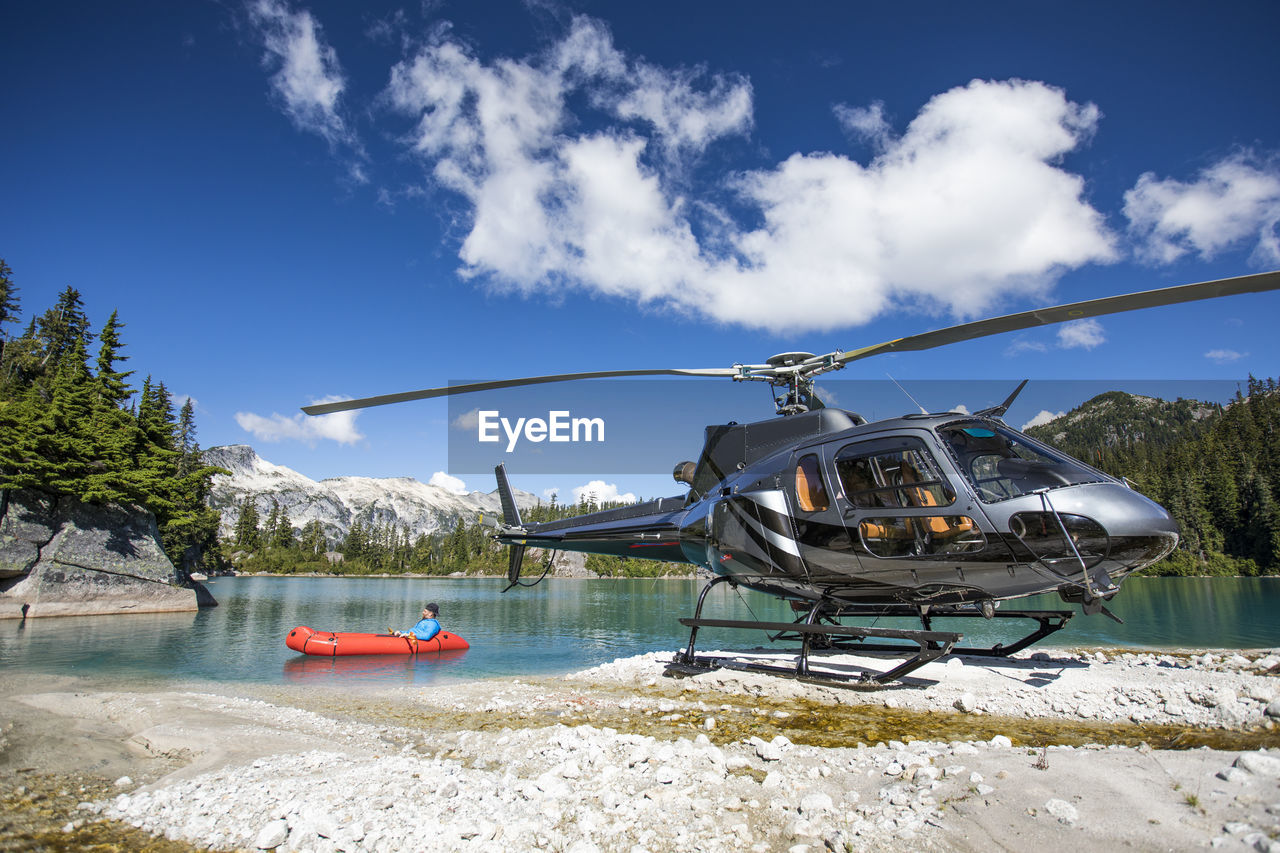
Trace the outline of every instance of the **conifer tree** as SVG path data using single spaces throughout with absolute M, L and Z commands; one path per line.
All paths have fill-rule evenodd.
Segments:
M 98 387 L 98 405 L 105 407 L 121 408 L 129 398 L 132 392 L 126 381 L 133 371 L 116 371 L 116 363 L 128 360 L 128 357 L 120 354 L 122 344 L 118 332 L 125 326 L 118 320 L 118 312 L 113 310 L 99 335 L 99 353 L 96 366 L 97 371 L 96 380 Z
M 3 364 L 4 347 L 8 337 L 4 327 L 8 323 L 17 319 L 20 315 L 20 300 L 16 293 L 18 289 L 12 282 L 12 270 L 4 260 L 0 257 L 0 364 Z
M 300 548 L 304 553 L 317 556 L 327 551 L 327 542 L 321 522 L 313 518 L 302 527 L 300 541 Z
M 260 535 L 259 528 L 260 518 L 253 495 L 245 498 L 241 505 L 240 513 L 234 528 L 234 542 L 237 547 L 253 551 L 260 547 Z

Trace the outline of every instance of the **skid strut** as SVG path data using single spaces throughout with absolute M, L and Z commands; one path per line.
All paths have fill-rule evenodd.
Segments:
M 692 675 L 719 669 L 760 672 L 839 686 L 887 684 L 949 653 L 1004 658 L 1063 628 L 1074 611 L 1023 610 L 995 611 L 987 615 L 970 607 L 940 606 L 917 608 L 904 605 L 836 606 L 820 601 L 807 606 L 795 602 L 792 607 L 805 614 L 793 622 L 771 622 L 701 618 L 702 610 L 709 591 L 719 583 L 732 580 L 724 575 L 711 580 L 699 594 L 694 617 L 678 620 L 691 630 L 689 643 L 666 668 L 672 673 Z M 770 640 L 799 640 L 799 657 L 794 667 L 740 661 L 726 656 L 696 655 L 695 646 L 699 628 L 760 629 L 771 633 Z M 932 630 L 932 618 L 1022 618 L 1035 620 L 1039 627 L 1015 642 L 985 648 L 955 647 L 964 634 Z M 882 674 L 865 671 L 857 675 L 813 671 L 809 662 L 810 649 L 816 646 L 823 649 L 913 655 L 904 662 Z M 906 617 L 920 618 L 923 630 L 838 625 L 835 619 L 855 617 Z M 867 641 L 906 640 L 915 645 Z
M 792 623 L 739 620 L 705 619 L 700 616 L 708 591 L 718 583 L 730 579 L 722 576 L 710 581 L 699 596 L 694 618 L 680 618 L 681 624 L 691 628 L 689 644 L 683 652 L 678 652 L 667 670 L 682 674 L 695 674 L 721 668 L 774 674 L 812 682 L 837 684 L 843 686 L 851 684 L 884 684 L 895 680 L 948 653 L 962 635 L 957 633 L 917 630 L 846 626 L 820 623 L 821 603 L 815 603 L 803 620 Z M 865 638 L 911 640 L 917 644 L 915 656 L 885 673 L 863 672 L 857 675 L 813 671 L 809 664 L 809 655 L 814 637 L 861 639 Z M 794 667 L 742 662 L 719 656 L 697 656 L 694 649 L 698 630 L 703 627 L 740 628 L 779 632 L 776 636 L 798 636 L 801 642 L 799 658 Z

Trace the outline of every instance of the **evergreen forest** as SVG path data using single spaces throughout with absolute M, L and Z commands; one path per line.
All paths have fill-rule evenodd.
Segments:
M 213 476 L 222 470 L 202 464 L 192 401 L 188 398 L 177 412 L 165 384 L 147 375 L 139 390 L 130 385 L 136 372 L 124 369 L 124 323 L 114 310 L 95 334 L 79 291 L 68 286 L 49 309 L 32 316 L 20 335 L 13 332 L 21 317 L 21 303 L 10 266 L 0 259 L 0 490 L 29 489 L 57 496 L 70 496 L 91 504 L 115 503 L 141 505 L 155 514 L 165 552 L 180 572 L 216 569 L 218 514 L 206 504 Z
M 407 527 L 356 521 L 331 551 L 320 521 L 309 521 L 297 534 L 274 498 L 265 520 L 251 495 L 242 501 L 230 542 L 223 545 L 224 558 L 240 572 L 325 573 L 349 575 L 398 574 L 499 576 L 507 573 L 507 549 L 492 540 L 489 529 L 477 522 L 468 523 L 460 517 L 450 530 L 413 535 Z M 601 577 L 648 577 L 692 574 L 694 566 L 590 554 L 585 555 L 585 568 Z M 545 522 L 625 505 L 614 502 L 599 503 L 585 496 L 577 504 L 543 503 L 521 511 L 525 522 Z M 524 576 L 535 577 L 541 573 L 546 555 L 532 549 L 524 561 Z
M 1280 398 L 1276 380 L 1251 378 L 1226 406 L 1179 399 L 1172 403 L 1113 391 L 1095 398 L 1059 419 L 1026 432 L 1115 476 L 1128 478 L 1135 488 L 1169 510 L 1181 526 L 1180 546 L 1171 556 L 1144 573 L 1162 575 L 1280 575 Z

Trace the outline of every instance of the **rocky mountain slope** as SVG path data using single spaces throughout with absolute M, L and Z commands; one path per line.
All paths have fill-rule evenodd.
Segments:
M 1211 425 L 1221 408 L 1208 403 L 1183 399 L 1169 401 L 1112 390 L 1092 398 L 1066 414 L 1045 424 L 1027 429 L 1026 433 L 1080 458 L 1091 458 L 1101 449 L 1131 449 L 1139 444 L 1162 447 L 1177 441 L 1196 437 Z
M 501 509 L 497 491 L 486 493 L 477 491 L 462 495 L 410 478 L 338 477 L 315 481 L 296 471 L 264 460 L 249 445 L 228 445 L 204 450 L 204 462 L 230 470 L 230 476 L 220 475 L 214 478 L 210 503 L 221 515 L 220 535 L 229 538 L 244 499 L 251 496 L 264 521 L 274 498 L 297 530 L 313 519 L 320 521 L 330 541 L 342 538 L 357 520 L 364 524 L 407 526 L 413 536 L 453 527 L 459 517 L 473 523 L 481 512 L 500 515 Z M 516 503 L 523 509 L 539 503 L 535 495 L 515 490 Z

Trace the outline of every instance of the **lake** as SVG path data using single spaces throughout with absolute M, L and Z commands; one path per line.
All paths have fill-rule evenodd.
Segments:
M 676 620 L 692 614 L 701 581 L 661 579 L 613 580 L 548 579 L 537 587 L 500 593 L 506 582 L 494 579 L 244 577 L 215 579 L 207 585 L 221 606 L 196 613 L 0 620 L 0 665 L 9 670 L 116 678 L 131 682 L 215 681 L 222 682 L 399 685 L 506 676 L 564 674 L 622 657 L 684 647 L 689 633 Z M 1156 578 L 1129 580 L 1110 607 L 1125 623 L 1077 613 L 1067 628 L 1041 643 L 1045 647 L 1096 646 L 1159 649 L 1256 648 L 1280 646 L 1280 578 Z M 469 651 L 414 657 L 313 658 L 287 650 L 283 640 L 290 629 L 303 624 L 319 630 L 381 631 L 411 626 L 428 600 L 441 604 L 441 625 L 471 642 Z M 710 592 L 704 617 L 791 621 L 790 607 L 771 597 L 722 585 Z M 1017 637 L 1005 621 L 936 620 L 933 628 L 966 632 L 962 645 L 988 644 Z M 768 645 L 763 631 L 702 630 L 698 650 Z M 1042 596 L 1004 605 L 1026 609 L 1070 609 L 1054 596 Z M 907 625 L 902 621 L 880 620 L 882 626 Z

